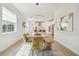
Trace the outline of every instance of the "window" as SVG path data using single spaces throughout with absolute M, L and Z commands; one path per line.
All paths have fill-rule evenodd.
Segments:
M 4 7 L 2 7 L 2 32 L 15 32 L 16 31 L 17 19 L 16 14 L 11 11 L 8 9 Z

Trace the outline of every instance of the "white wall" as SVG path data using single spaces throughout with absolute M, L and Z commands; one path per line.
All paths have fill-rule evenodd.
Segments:
M 63 31 L 57 31 L 57 26 L 55 23 L 55 30 L 54 33 L 56 42 L 57 41 L 63 45 L 71 50 L 76 53 L 79 54 L 79 4 L 62 4 L 62 6 L 60 6 L 60 7 L 55 13 L 55 20 L 57 20 L 59 18 L 72 12 L 74 13 L 73 26 L 73 32 Z
M 11 10 L 12 11 L 16 13 L 17 17 L 17 32 L 7 33 L 2 33 L 0 32 L 0 53 L 2 51 L 16 42 L 21 38 L 24 31 L 24 29 L 22 27 L 22 23 L 25 19 L 25 18 L 15 7 L 11 4 L 0 4 L 0 29 L 1 31 L 1 7 L 4 6 Z

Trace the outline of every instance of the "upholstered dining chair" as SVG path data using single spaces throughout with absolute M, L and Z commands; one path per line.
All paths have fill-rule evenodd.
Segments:
M 24 34 L 23 35 L 25 44 L 27 42 L 32 42 L 32 38 L 31 40 L 26 33 Z
M 34 37 L 32 43 L 32 51 L 40 51 L 44 49 L 45 45 L 45 43 L 42 37 Z

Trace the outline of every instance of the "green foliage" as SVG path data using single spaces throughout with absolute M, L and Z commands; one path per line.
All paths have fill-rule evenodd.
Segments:
M 12 24 L 7 24 L 9 25 L 4 24 L 2 27 L 2 32 L 9 32 L 14 31 L 14 25 Z

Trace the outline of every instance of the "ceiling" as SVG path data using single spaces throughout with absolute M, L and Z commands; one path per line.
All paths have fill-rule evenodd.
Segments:
M 54 15 L 54 12 L 59 8 L 61 4 L 59 3 L 39 3 L 39 5 L 36 5 L 36 3 L 13 3 L 13 4 L 22 14 L 26 16 L 26 18 L 31 18 L 32 17 L 33 19 L 33 15 L 35 19 L 35 16 L 40 15 L 38 18 L 41 16 L 43 16 L 43 20 L 52 19 Z M 40 21 L 41 21 L 41 20 L 40 19 Z

